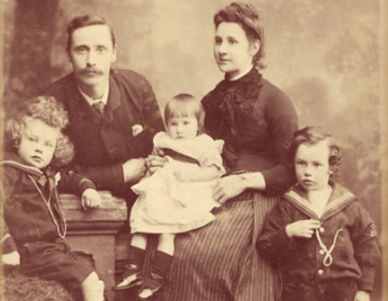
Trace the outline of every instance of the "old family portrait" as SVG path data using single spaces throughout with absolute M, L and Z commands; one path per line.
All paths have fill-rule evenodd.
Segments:
M 383 301 L 382 249 L 381 88 L 381 6 L 378 0 L 315 1 L 311 0 L 256 0 L 241 2 L 226 0 L 148 0 L 114 1 L 92 0 L 2 0 L 3 32 L 1 200 L 1 287 L 4 300 L 128 301 L 143 300 L 166 301 Z

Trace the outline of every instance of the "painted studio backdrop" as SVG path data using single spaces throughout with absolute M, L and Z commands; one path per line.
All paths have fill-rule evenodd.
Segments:
M 340 140 L 344 151 L 345 162 L 337 180 L 351 189 L 365 206 L 381 229 L 381 214 L 379 94 L 379 46 L 380 9 L 378 0 L 328 0 L 324 1 L 308 0 L 255 0 L 250 2 L 256 6 L 263 18 L 266 40 L 266 50 L 264 76 L 283 90 L 291 97 L 299 113 L 301 127 L 307 125 L 320 125 L 326 128 Z M 84 13 L 97 14 L 105 17 L 114 28 L 119 49 L 115 68 L 129 68 L 144 75 L 153 87 L 161 108 L 171 96 L 181 92 L 191 93 L 200 99 L 223 78 L 214 61 L 212 51 L 214 36 L 213 14 L 231 1 L 221 0 L 197 0 L 193 1 L 171 0 L 86 0 L 80 1 L 72 0 L 3 0 L 4 20 L 4 62 L 3 79 L 5 112 L 9 113 L 16 109 L 19 101 L 28 97 L 71 70 L 65 50 L 66 39 L 65 28 L 67 22 L 77 14 Z

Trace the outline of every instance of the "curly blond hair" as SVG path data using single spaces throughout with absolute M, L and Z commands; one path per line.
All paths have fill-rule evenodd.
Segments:
M 68 114 L 65 110 L 62 104 L 57 102 L 53 96 L 37 96 L 26 101 L 16 117 L 7 121 L 5 131 L 5 141 L 6 149 L 13 151 L 15 151 L 19 148 L 21 139 L 28 119 L 37 119 L 52 127 L 62 130 L 68 125 Z M 50 165 L 57 168 L 68 164 L 73 159 L 74 153 L 74 147 L 68 137 L 61 132 L 57 142 L 56 147 L 52 161 Z

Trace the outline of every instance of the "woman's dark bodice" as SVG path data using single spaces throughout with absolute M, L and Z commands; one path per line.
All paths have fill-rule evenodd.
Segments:
M 215 139 L 223 139 L 225 143 L 223 155 L 224 163 L 229 172 L 245 170 L 252 171 L 261 171 L 265 177 L 267 186 L 273 181 L 277 182 L 276 176 L 284 172 L 284 166 L 279 167 L 286 162 L 284 145 L 297 129 L 297 115 L 293 105 L 288 97 L 280 90 L 262 77 L 254 67 L 248 74 L 235 81 L 224 80 L 217 85 L 215 89 L 205 96 L 202 102 L 206 113 L 205 124 L 206 131 Z

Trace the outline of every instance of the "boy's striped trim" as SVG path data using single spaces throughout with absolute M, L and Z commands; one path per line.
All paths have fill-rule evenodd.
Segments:
M 314 211 L 312 204 L 307 200 L 295 192 L 296 191 L 291 190 L 284 194 L 285 198 L 293 204 L 300 210 L 305 213 L 312 218 L 316 219 L 320 219 Z
M 354 195 L 350 192 L 349 191 L 331 201 L 329 201 L 322 216 L 322 220 L 329 218 L 339 210 L 340 210 L 356 199 Z
M 27 165 L 22 164 L 15 161 L 10 160 L 0 161 L 0 165 L 11 166 L 21 170 L 25 172 L 39 176 L 43 175 L 43 172 L 39 169 L 35 167 Z
M 347 191 L 343 194 L 338 197 L 329 200 L 323 213 L 320 219 L 315 212 L 311 203 L 296 192 L 292 190 L 284 194 L 285 198 L 293 204 L 300 210 L 305 213 L 312 218 L 320 220 L 324 220 L 330 217 L 334 214 L 339 210 L 345 207 L 350 203 L 356 199 L 354 195 L 351 192 Z

